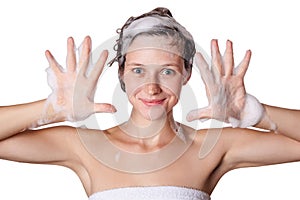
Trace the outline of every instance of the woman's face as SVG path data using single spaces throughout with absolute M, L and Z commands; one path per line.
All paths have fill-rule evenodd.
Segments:
M 179 98 L 182 86 L 184 84 L 188 81 L 190 74 L 184 69 L 184 60 L 179 56 L 169 52 L 155 48 L 144 48 L 146 49 L 141 49 L 127 53 L 124 71 L 122 77 L 125 84 L 126 92 L 130 101 L 133 106 L 133 114 L 136 114 L 148 120 L 157 120 L 169 113 L 177 103 Z

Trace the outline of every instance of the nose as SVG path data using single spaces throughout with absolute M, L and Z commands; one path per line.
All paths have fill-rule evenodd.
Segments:
M 146 79 L 147 79 L 146 82 L 145 89 L 147 94 L 148 93 L 150 95 L 156 95 L 160 93 L 161 93 L 162 90 L 159 83 L 159 75 L 157 73 L 153 72 L 151 73 L 149 73 Z
M 150 95 L 155 95 L 160 94 L 162 90 L 161 89 L 160 85 L 156 83 L 151 83 L 147 84 L 145 88 L 146 88 L 146 92 Z

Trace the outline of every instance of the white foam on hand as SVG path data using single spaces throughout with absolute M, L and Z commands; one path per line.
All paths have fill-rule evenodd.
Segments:
M 207 119 L 215 119 L 221 121 L 230 123 L 234 127 L 244 128 L 253 126 L 262 120 L 263 117 L 269 121 L 270 126 L 270 130 L 275 130 L 276 126 L 269 118 L 263 106 L 254 96 L 247 94 L 244 85 L 244 78 L 250 62 L 251 52 L 247 51 L 245 56 L 241 63 L 236 68 L 234 65 L 232 43 L 227 41 L 225 52 L 223 56 L 220 55 L 218 44 L 216 40 L 212 40 L 211 48 L 212 48 L 212 64 L 211 68 L 200 53 L 196 53 L 196 64 L 200 71 L 202 79 L 205 85 L 209 106 L 191 111 L 187 116 L 187 120 L 190 121 L 200 119 L 200 120 Z
M 234 128 L 238 127 L 243 128 L 249 127 L 254 125 L 258 123 L 262 118 L 265 112 L 264 108 L 260 102 L 253 96 L 249 94 L 247 94 L 246 97 L 245 104 L 242 110 L 240 115 L 240 119 L 237 119 L 233 117 L 228 117 L 228 120 Z
M 45 52 L 50 66 L 46 71 L 48 84 L 52 90 L 52 93 L 47 98 L 41 118 L 37 124 L 38 126 L 50 123 L 62 121 L 71 121 L 71 122 L 84 120 L 92 114 L 98 112 L 115 112 L 116 110 L 114 106 L 104 103 L 94 103 L 94 97 L 98 80 L 103 69 L 108 55 L 108 51 L 103 51 L 98 60 L 94 65 L 92 65 L 90 53 L 91 49 L 91 39 L 87 36 L 78 50 L 76 51 L 74 42 L 72 38 L 68 38 L 68 48 L 66 69 L 60 66 L 49 51 Z

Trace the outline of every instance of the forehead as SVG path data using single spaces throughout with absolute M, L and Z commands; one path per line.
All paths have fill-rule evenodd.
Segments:
M 126 61 L 132 61 L 141 62 L 141 64 L 164 64 L 162 62 L 174 62 L 179 63 L 183 61 L 181 54 L 180 48 L 178 43 L 174 43 L 174 39 L 170 37 L 147 35 L 140 35 L 134 39 L 127 50 L 126 55 Z
M 125 65 L 132 64 L 152 65 L 170 65 L 183 66 L 184 62 L 182 58 L 178 55 L 161 49 L 150 48 L 146 48 L 144 49 L 140 49 L 135 51 L 129 52 L 126 56 L 126 60 Z

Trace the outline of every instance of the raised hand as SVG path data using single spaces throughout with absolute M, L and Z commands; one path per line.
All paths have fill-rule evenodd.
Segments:
M 211 54 L 212 58 L 211 63 L 211 68 L 200 53 L 196 53 L 196 65 L 199 67 L 202 79 L 205 85 L 209 105 L 203 108 L 194 110 L 189 113 L 187 117 L 188 121 L 199 119 L 206 119 L 211 118 L 226 122 L 230 122 L 234 127 L 245 127 L 256 124 L 262 116 L 264 111 L 263 106 L 252 96 L 246 93 L 244 85 L 244 77 L 248 68 L 251 56 L 251 52 L 249 49 L 246 53 L 245 56 L 241 62 L 237 67 L 234 67 L 234 63 L 232 42 L 227 40 L 225 54 L 221 56 L 218 45 L 217 40 L 212 40 L 211 45 Z
M 78 121 L 83 120 L 92 114 L 98 112 L 115 112 L 116 110 L 113 105 L 102 103 L 94 103 L 94 96 L 98 79 L 103 69 L 108 55 L 108 51 L 103 51 L 95 65 L 89 74 L 87 74 L 87 70 L 90 64 L 91 44 L 91 38 L 87 36 L 83 41 L 78 61 L 76 61 L 76 56 L 74 40 L 70 37 L 67 42 L 67 55 L 66 68 L 61 67 L 50 52 L 47 50 L 45 54 L 50 66 L 47 70 L 48 78 L 48 83 L 51 87 L 52 91 L 47 100 L 43 114 L 41 118 L 41 124 L 43 124 L 60 121 Z

